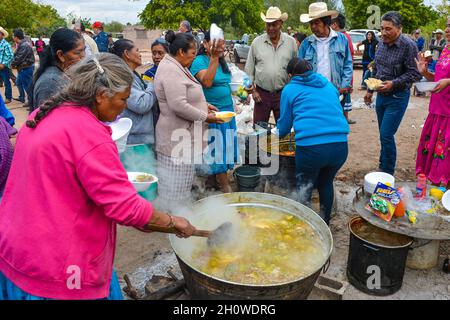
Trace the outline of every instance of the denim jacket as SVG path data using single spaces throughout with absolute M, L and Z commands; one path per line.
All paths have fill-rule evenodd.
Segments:
M 329 47 L 331 70 L 331 74 L 332 82 L 337 89 L 343 89 L 351 87 L 351 83 L 353 76 L 353 63 L 348 41 L 345 35 L 339 32 L 337 32 L 333 37 L 329 43 Z M 307 60 L 312 64 L 314 72 L 317 72 L 317 41 L 313 34 L 303 41 L 298 53 L 299 58 Z

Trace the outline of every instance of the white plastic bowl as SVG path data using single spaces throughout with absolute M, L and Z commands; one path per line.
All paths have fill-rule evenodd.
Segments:
M 215 114 L 216 118 L 220 119 L 224 121 L 224 123 L 227 123 L 231 121 L 236 115 L 236 113 L 234 112 L 222 111 L 224 112 L 215 112 Z
M 128 118 L 120 118 L 119 120 L 115 122 L 110 124 L 110 126 L 112 130 L 112 138 L 115 142 L 117 146 L 119 153 L 122 153 L 126 151 L 127 140 L 132 126 L 132 120 Z
M 436 82 L 431 82 L 425 81 L 423 82 L 418 82 L 414 84 L 417 90 L 421 92 L 427 92 L 431 91 L 436 87 L 438 83 Z
M 450 211 L 450 190 L 448 190 L 443 196 L 442 200 L 442 204 L 444 208 L 448 211 Z
M 149 189 L 151 185 L 158 183 L 158 178 L 154 175 L 142 172 L 127 172 L 129 181 L 132 183 L 135 188 L 137 192 L 143 192 Z M 136 182 L 135 180 L 138 175 L 148 175 L 152 177 L 153 179 L 152 181 L 144 182 Z
M 388 184 L 392 187 L 395 188 L 395 178 L 391 175 L 387 173 L 381 172 L 374 172 L 367 174 L 364 179 L 364 191 L 369 194 L 373 194 L 378 183 L 380 182 L 384 184 Z
M 243 83 L 237 82 L 231 82 L 230 85 L 231 91 L 234 93 L 238 91 L 240 86 L 243 86 Z

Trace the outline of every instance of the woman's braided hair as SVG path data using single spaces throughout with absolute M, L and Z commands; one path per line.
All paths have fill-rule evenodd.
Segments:
M 133 75 L 127 64 L 120 58 L 115 55 L 106 53 L 102 53 L 87 58 L 69 69 L 68 75 L 71 80 L 69 85 L 52 98 L 43 103 L 33 119 L 26 122 L 26 126 L 30 128 L 35 128 L 41 120 L 43 120 L 51 111 L 65 103 L 69 103 L 74 106 L 84 107 L 88 106 L 92 111 L 95 107 L 95 102 L 97 94 L 106 92 L 110 96 L 123 91 L 130 87 L 133 81 Z

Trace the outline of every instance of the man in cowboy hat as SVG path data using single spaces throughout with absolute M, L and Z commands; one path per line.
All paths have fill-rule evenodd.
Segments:
M 254 123 L 263 122 L 268 123 L 272 111 L 276 122 L 280 115 L 280 102 L 281 92 L 288 80 L 288 75 L 286 71 L 286 67 L 292 58 L 296 57 L 297 47 L 295 39 L 282 32 L 283 23 L 288 19 L 287 13 L 282 13 L 278 7 L 270 7 L 265 14 L 261 12 L 261 18 L 266 24 L 266 33 L 254 39 L 251 45 L 246 63 L 245 70 L 253 82 L 253 97 L 255 101 L 254 114 Z
M 10 103 L 12 98 L 12 89 L 10 80 L 11 66 L 11 62 L 13 59 L 14 54 L 10 44 L 5 40 L 9 35 L 7 31 L 2 27 L 0 27 L 0 77 L 4 83 L 5 89 L 5 104 Z
M 446 41 L 444 37 L 443 38 L 444 33 L 442 29 L 438 29 L 433 33 L 435 34 L 435 38 L 431 40 L 429 48 L 432 52 L 434 62 L 438 60 L 446 44 Z
M 308 14 L 302 14 L 299 20 L 303 23 L 309 23 L 311 30 L 313 34 L 303 41 L 298 53 L 299 57 L 310 62 L 314 71 L 326 77 L 339 91 L 341 95 L 350 94 L 352 87 L 351 83 L 353 76 L 353 62 L 347 38 L 343 33 L 334 31 L 331 27 L 332 19 L 339 17 L 339 12 L 333 10 L 329 11 L 325 2 L 317 2 L 310 5 Z M 345 98 L 343 103 L 346 103 Z
M 92 26 L 93 29 L 95 34 L 94 39 L 98 47 L 99 52 L 108 52 L 108 47 L 109 43 L 108 36 L 103 30 L 103 23 L 96 21 Z

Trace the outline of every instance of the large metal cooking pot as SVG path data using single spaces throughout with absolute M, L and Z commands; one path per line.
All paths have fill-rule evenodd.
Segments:
M 287 283 L 271 285 L 249 285 L 231 282 L 216 278 L 202 272 L 190 265 L 183 257 L 183 241 L 190 241 L 170 235 L 170 241 L 173 249 L 176 255 L 188 289 L 193 299 L 209 300 L 210 299 L 267 299 L 271 300 L 280 299 L 287 299 L 291 300 L 300 299 L 306 299 L 312 290 L 314 285 L 322 270 L 328 265 L 333 246 L 333 240 L 331 232 L 329 228 L 323 220 L 313 211 L 307 207 L 297 202 L 283 197 L 270 194 L 260 193 L 233 193 L 219 195 L 203 199 L 194 204 L 194 209 L 202 207 L 204 201 L 219 200 L 227 206 L 242 207 L 256 207 L 273 208 L 286 214 L 297 216 L 310 224 L 321 237 L 326 254 L 321 267 L 310 274 L 306 276 Z M 194 224 L 196 220 L 191 220 Z M 215 214 L 214 211 L 209 214 Z

